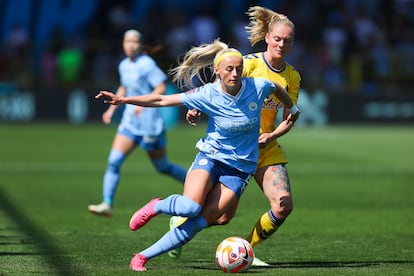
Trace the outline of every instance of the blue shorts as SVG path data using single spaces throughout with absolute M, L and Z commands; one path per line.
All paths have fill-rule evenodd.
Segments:
M 133 141 L 141 148 L 145 150 L 154 150 L 162 148 L 165 148 L 166 144 L 166 135 L 164 130 L 160 135 L 156 136 L 146 136 L 136 135 L 126 128 L 121 125 L 118 127 L 117 134 L 119 134 L 125 136 L 129 138 Z
M 209 173 L 213 183 L 213 185 L 220 183 L 222 184 L 231 190 L 236 194 L 237 198 L 240 198 L 242 194 L 246 189 L 250 179 L 251 175 L 234 168 L 219 161 L 212 159 L 208 157 L 203 153 L 199 152 L 196 157 L 189 170 L 190 171 L 197 169 L 201 169 L 205 170 Z

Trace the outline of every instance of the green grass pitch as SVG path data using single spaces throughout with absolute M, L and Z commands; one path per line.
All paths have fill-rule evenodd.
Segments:
M 182 186 L 170 178 L 156 173 L 144 152 L 138 149 L 128 158 L 123 169 L 112 218 L 96 217 L 87 212 L 87 205 L 101 201 L 101 182 L 116 125 L 106 126 L 98 122 L 79 126 L 51 123 L 23 124 L 0 124 L 0 275 L 132 275 L 137 273 L 129 270 L 129 262 L 134 253 L 149 246 L 168 230 L 168 217 L 164 215 L 157 217 L 141 230 L 133 233 L 127 228 L 131 214 L 153 197 L 182 192 Z M 391 127 L 379 126 L 331 126 L 324 128 L 297 127 L 280 140 L 288 154 L 290 162 L 288 166 L 294 198 L 294 211 L 277 234 L 255 248 L 255 254 L 272 265 L 267 268 L 250 268 L 245 275 L 414 275 L 414 128 L 410 126 Z M 241 200 L 237 214 L 229 225 L 209 228 L 201 232 L 185 246 L 180 260 L 172 260 L 165 254 L 149 261 L 146 275 L 222 275 L 214 260 L 215 248 L 223 238 L 234 235 L 245 236 L 260 215 L 268 209 L 268 204 L 253 179 Z M 182 124 L 168 132 L 168 159 L 188 168 L 196 153 L 194 146 L 198 138 L 205 134 L 205 124 L 194 127 Z

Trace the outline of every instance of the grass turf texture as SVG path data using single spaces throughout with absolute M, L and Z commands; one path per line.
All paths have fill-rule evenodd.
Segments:
M 129 270 L 129 262 L 134 253 L 150 245 L 167 231 L 169 217 L 161 215 L 137 232 L 132 232 L 127 228 L 131 214 L 153 197 L 182 192 L 181 185 L 170 178 L 156 173 L 144 152 L 138 149 L 129 157 L 122 170 L 121 182 L 115 202 L 114 218 L 97 217 L 87 212 L 87 205 L 101 201 L 101 182 L 109 150 L 116 127 L 97 124 L 74 126 L 60 124 L 0 125 L 0 275 L 131 275 L 135 273 Z M 255 254 L 272 265 L 267 268 L 251 268 L 245 275 L 412 275 L 414 271 L 414 164 L 413 150 L 414 132 L 413 127 L 345 127 L 340 126 L 324 128 L 297 128 L 280 140 L 289 155 L 289 168 L 295 205 L 294 211 L 279 232 L 267 241 L 255 248 Z M 229 225 L 205 229 L 186 245 L 179 260 L 170 259 L 165 253 L 147 263 L 148 275 L 223 275 L 214 262 L 215 248 L 224 237 L 236 235 L 244 237 L 261 214 L 269 207 L 253 179 L 242 199 L 236 216 Z M 184 125 L 168 131 L 168 147 L 169 159 L 188 168 L 196 153 L 194 145 L 198 138 L 204 134 L 205 126 L 192 127 Z

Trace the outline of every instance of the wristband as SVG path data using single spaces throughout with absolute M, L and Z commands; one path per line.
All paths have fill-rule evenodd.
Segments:
M 291 114 L 294 115 L 298 112 L 299 112 L 299 110 L 297 106 L 295 105 L 294 105 L 289 109 Z

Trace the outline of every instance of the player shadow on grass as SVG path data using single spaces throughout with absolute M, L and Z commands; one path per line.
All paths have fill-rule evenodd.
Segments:
M 298 262 L 268 262 L 269 266 L 267 267 L 254 267 L 259 269 L 278 268 L 330 268 L 328 267 L 336 268 L 345 267 L 343 268 L 362 267 L 378 266 L 382 264 L 405 264 L 414 263 L 413 261 L 405 261 L 393 260 L 387 261 L 382 261 L 320 261 Z
M 263 267 L 255 267 L 253 266 L 248 269 L 247 273 L 259 273 L 271 269 L 277 269 L 300 268 L 350 268 L 367 267 L 378 266 L 384 264 L 414 264 L 414 261 L 407 261 L 391 260 L 389 261 L 331 261 L 333 262 L 328 261 L 290 262 L 268 262 L 269 266 Z M 189 269 L 211 270 L 215 270 L 219 271 L 220 269 L 216 267 L 212 266 L 190 266 Z
M 47 234 L 47 232 L 31 222 L 30 217 L 26 216 L 15 204 L 9 200 L 11 198 L 0 188 L 0 208 L 1 210 L 17 228 L 16 230 L 23 233 L 23 238 L 19 241 L 10 242 L 11 244 L 22 245 L 28 244 L 36 246 L 36 252 L 0 252 L 0 255 L 6 256 L 40 255 L 55 273 L 57 275 L 79 275 L 79 273 L 70 262 L 67 258 L 62 257 L 63 253 L 56 244 L 51 236 Z M 2 236 L 6 238 L 16 238 L 16 236 Z

